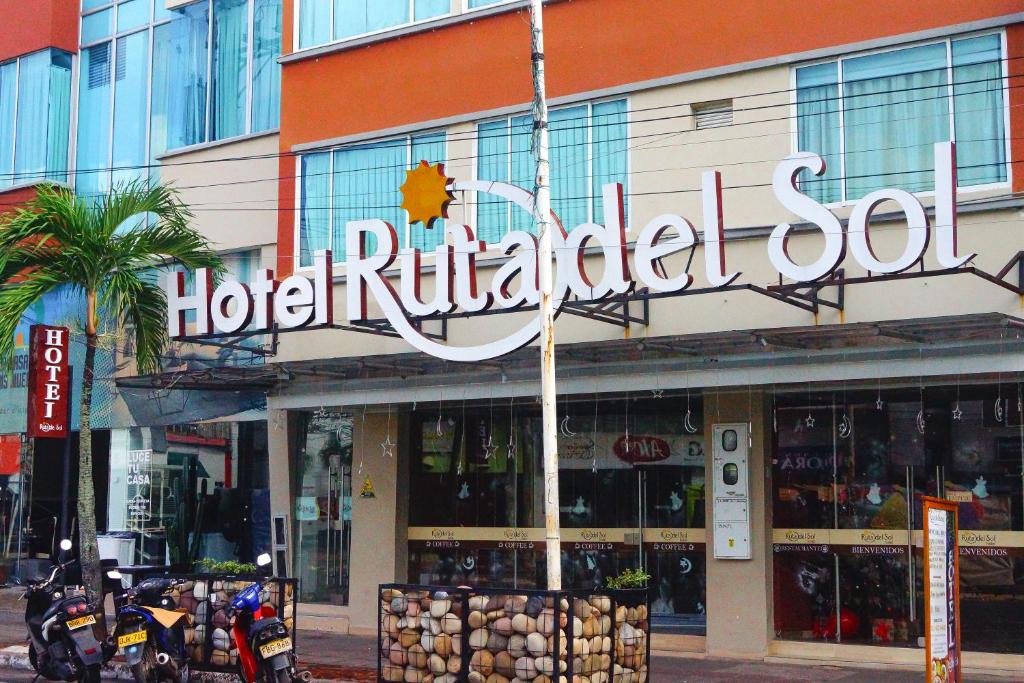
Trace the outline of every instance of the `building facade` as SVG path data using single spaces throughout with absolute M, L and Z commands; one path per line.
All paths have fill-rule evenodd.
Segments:
M 1021 363 L 1024 13 L 1012 0 L 930 3 L 718 3 L 698 11 L 672 0 L 562 0 L 545 4 L 553 210 L 565 235 L 557 245 L 583 273 L 556 321 L 563 574 L 568 585 L 586 587 L 638 565 L 650 573 L 657 648 L 725 656 L 821 659 L 917 665 L 924 634 L 921 496 L 940 495 L 959 502 L 964 658 L 968 668 L 1019 670 L 1024 654 L 1024 439 Z M 333 324 L 296 330 L 255 328 L 249 320 L 232 333 L 203 337 L 194 318 L 172 368 L 159 377 L 119 376 L 117 390 L 178 406 L 147 413 L 139 404 L 112 430 L 109 520 L 135 490 L 117 493 L 120 457 L 150 448 L 178 487 L 159 495 L 201 507 L 202 479 L 231 491 L 248 471 L 247 497 L 267 496 L 268 534 L 249 543 L 273 548 L 277 570 L 299 578 L 306 623 L 349 630 L 374 629 L 374 588 L 381 580 L 536 588 L 545 581 L 537 345 L 470 362 L 443 360 L 404 339 L 380 294 L 354 266 L 390 240 L 401 257 L 378 268 L 406 303 L 419 338 L 450 348 L 476 347 L 514 337 L 531 324 L 529 241 L 510 249 L 508 240 L 533 228 L 531 212 L 507 186 L 532 190 L 529 21 L 522 0 L 281 1 L 277 34 L 260 19 L 274 2 L 214 0 L 211 5 L 173 1 L 121 26 L 122 8 L 92 3 L 32 52 L 10 53 L 15 74 L 39 70 L 49 89 L 69 92 L 69 127 L 58 111 L 47 120 L 46 148 L 19 156 L 15 124 L 12 173 L 69 174 L 77 189 L 102 192 L 126 166 L 140 166 L 178 185 L 206 235 L 240 262 L 234 276 L 250 283 L 259 268 L 314 278 L 318 253 L 330 249 Z M 423 160 L 452 180 L 445 217 L 428 227 L 404 210 L 406 174 Z M 742 511 L 715 504 L 718 480 L 748 485 Z M 203 552 L 239 547 L 230 529 L 203 530 Z M 125 87 L 133 49 L 152 65 L 137 87 Z M 395 229 L 359 243 L 351 237 L 376 218 Z M 145 112 L 143 129 L 119 126 L 118 111 Z M 652 234 L 681 241 L 654 259 Z M 473 263 L 479 290 L 450 273 Z M 603 248 L 621 223 L 626 250 Z M 69 138 L 64 166 L 47 150 Z M 214 405 L 189 413 L 185 396 Z M 208 472 L 223 451 L 225 472 Z

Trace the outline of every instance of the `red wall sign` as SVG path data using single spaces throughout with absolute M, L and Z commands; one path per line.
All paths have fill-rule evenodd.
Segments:
M 28 437 L 63 438 L 68 435 L 68 407 L 69 373 L 68 357 L 69 353 L 69 332 L 67 328 L 42 325 L 32 325 L 30 333 L 28 388 L 27 431 Z

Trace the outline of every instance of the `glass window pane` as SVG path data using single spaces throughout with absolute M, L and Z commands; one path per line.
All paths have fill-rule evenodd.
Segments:
M 108 159 L 110 124 L 111 43 L 107 42 L 82 50 L 76 142 L 77 147 L 75 184 L 78 194 L 103 193 L 109 186 L 109 176 L 105 169 L 109 166 Z
M 586 105 L 555 110 L 550 113 L 551 183 L 552 208 L 567 231 L 588 221 L 589 189 L 587 155 L 588 131 L 588 114 Z
M 12 176 L 14 165 L 13 155 L 14 151 L 15 128 L 14 113 L 16 97 L 17 63 L 13 61 L 0 66 L 0 187 L 7 187 L 14 183 L 16 179 Z
M 300 8 L 299 47 L 304 48 L 327 43 L 331 40 L 330 32 L 331 28 L 330 20 L 331 4 L 332 0 L 301 0 Z
M 489 5 L 496 4 L 504 0 L 469 0 L 468 7 L 470 9 L 472 9 Z
M 280 104 L 280 86 L 281 68 L 277 60 L 281 50 L 281 29 L 282 13 L 281 0 L 255 0 L 253 38 L 252 131 L 256 132 L 277 128 L 279 124 Z
M 818 153 L 825 161 L 826 171 L 823 176 L 813 176 L 808 170 L 800 174 L 801 191 L 817 201 L 824 203 L 841 201 L 841 164 L 839 152 L 840 135 L 838 70 L 835 62 L 797 69 L 797 123 L 799 151 Z
M 104 5 L 108 4 L 113 0 L 82 0 L 81 7 L 82 5 L 82 12 L 97 8 Z M 157 0 L 155 1 L 159 2 L 162 0 Z
M 118 5 L 117 12 L 117 33 L 124 32 L 143 25 L 149 22 L 150 7 L 149 0 L 129 0 Z
M 445 133 L 436 133 L 428 135 L 413 137 L 411 141 L 410 166 L 415 167 L 422 160 L 435 164 L 445 162 Z M 444 243 L 444 237 L 445 223 L 443 219 L 439 219 L 429 228 L 420 223 L 410 225 L 410 246 L 425 251 L 433 251 L 439 245 Z
M 1003 77 L 1001 59 L 1001 42 L 999 34 L 952 42 L 955 135 L 958 167 L 958 185 L 964 186 L 1007 181 L 1006 161 L 1005 114 L 1003 99 Z
M 81 44 L 88 44 L 96 41 L 111 35 L 112 31 L 113 9 L 108 9 L 82 17 L 81 36 Z
M 945 44 L 935 44 L 846 60 L 843 64 L 844 75 L 845 117 L 844 126 L 848 199 L 857 199 L 876 189 L 897 187 L 910 191 L 923 191 L 933 187 L 933 143 L 949 139 L 950 131 L 948 111 L 946 57 Z
M 145 175 L 146 153 L 146 116 L 148 49 L 148 33 L 143 31 L 117 39 L 116 50 L 114 124 L 117 133 L 114 137 L 112 148 L 113 184 L 117 185 Z
M 507 119 L 493 122 L 483 123 L 478 126 L 477 161 L 477 179 L 507 182 L 509 170 L 508 165 L 509 128 Z M 476 238 L 491 243 L 498 242 L 508 229 L 508 212 L 506 200 L 489 194 L 476 193 Z
M 173 18 L 174 12 L 166 8 L 167 0 L 152 0 L 153 4 L 153 21 L 156 22 L 163 20 Z
M 346 252 L 345 241 L 346 222 L 353 220 L 379 218 L 391 224 L 399 234 L 399 244 L 404 244 L 405 213 L 400 209 L 401 199 L 400 187 L 404 180 L 406 164 L 406 141 L 402 139 L 371 145 L 342 149 L 334 152 L 333 186 L 333 250 L 340 261 Z M 367 246 L 367 253 L 374 253 L 376 245 L 370 242 Z
M 300 232 L 300 266 L 311 266 L 313 253 L 330 247 L 330 153 L 306 154 L 301 157 Z M 332 257 L 336 263 L 344 259 L 344 244 L 335 246 Z
M 211 141 L 244 134 L 246 130 L 245 114 L 247 89 L 246 77 L 247 71 L 248 9 L 246 0 L 215 0 L 213 15 L 213 53 L 211 105 Z
M 154 28 L 153 95 L 151 118 L 151 153 L 154 158 L 168 150 L 199 143 L 205 141 L 207 59 L 208 51 L 208 14 L 206 1 L 187 6 L 174 12 L 172 22 Z
M 414 19 L 418 21 L 447 14 L 450 12 L 450 0 L 415 0 L 414 11 Z
M 56 51 L 46 50 L 21 58 L 19 75 L 15 170 L 17 181 L 21 182 L 45 176 L 63 180 L 66 167 L 68 122 L 70 114 L 70 57 Z
M 334 31 L 334 38 L 339 39 L 384 29 L 410 22 L 408 0 L 335 0 Z
M 604 224 L 602 187 L 608 183 L 621 183 L 623 187 L 624 203 L 628 193 L 628 158 L 627 103 L 625 99 L 599 103 L 593 106 L 591 127 L 592 135 L 591 165 L 593 175 L 592 184 L 593 205 L 592 221 Z M 626 217 L 628 226 L 628 211 Z
M 511 119 L 510 145 L 511 149 L 510 180 L 512 184 L 531 192 L 533 191 L 535 180 L 535 166 L 531 146 L 532 142 L 533 122 L 532 115 L 515 117 Z M 535 221 L 531 213 L 514 204 L 509 204 L 511 213 L 511 230 L 524 230 L 531 233 L 535 233 Z

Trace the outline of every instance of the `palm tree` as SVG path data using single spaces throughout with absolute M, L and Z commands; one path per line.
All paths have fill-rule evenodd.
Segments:
M 79 482 L 78 503 L 79 552 L 84 584 L 99 595 L 101 587 L 101 573 L 96 534 L 95 492 L 92 486 L 91 405 L 96 351 L 102 336 L 125 329 L 134 343 L 137 372 L 141 375 L 159 371 L 168 340 L 165 294 L 152 277 L 154 270 L 174 261 L 190 269 L 209 267 L 219 272 L 223 266 L 207 240 L 190 225 L 191 212 L 168 186 L 138 181 L 116 187 L 107 196 L 85 198 L 62 186 L 40 186 L 34 199 L 0 220 L 0 366 L 9 372 L 13 365 L 16 328 L 29 306 L 51 291 L 64 287 L 85 300 L 85 318 L 81 321 L 86 347 L 80 394 Z

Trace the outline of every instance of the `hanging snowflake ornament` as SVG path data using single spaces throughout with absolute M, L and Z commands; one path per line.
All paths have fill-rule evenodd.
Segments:
M 659 399 L 663 398 L 664 394 L 664 390 L 662 389 L 654 389 L 656 390 L 652 390 L 652 398 L 655 399 Z

